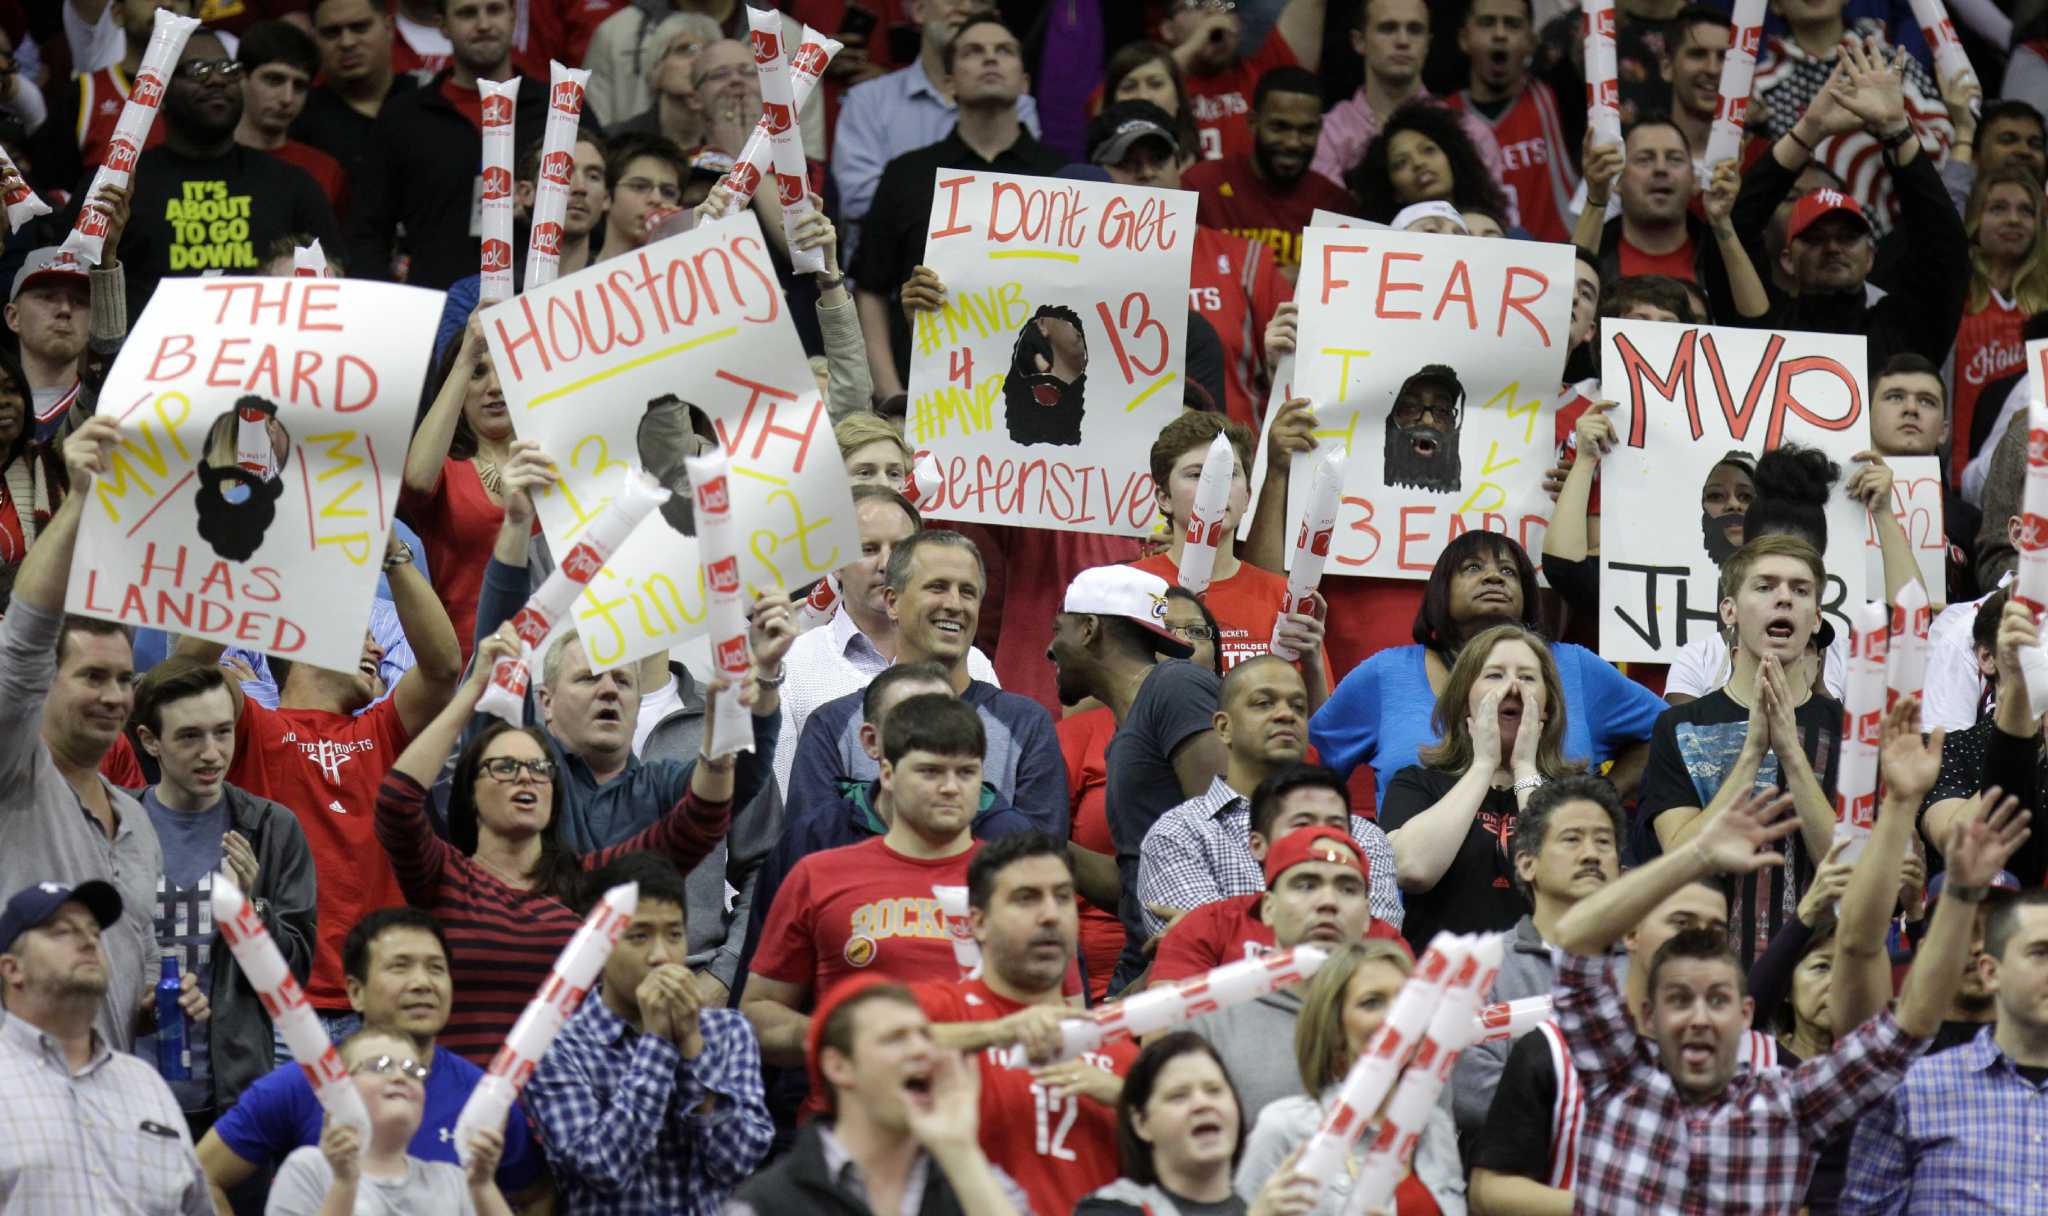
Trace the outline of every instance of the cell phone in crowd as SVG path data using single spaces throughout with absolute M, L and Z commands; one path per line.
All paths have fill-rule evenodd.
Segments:
M 858 4 L 848 3 L 845 7 L 840 27 L 835 37 L 843 43 L 852 44 L 851 40 L 857 39 L 864 46 L 880 22 L 877 15 L 872 11 Z

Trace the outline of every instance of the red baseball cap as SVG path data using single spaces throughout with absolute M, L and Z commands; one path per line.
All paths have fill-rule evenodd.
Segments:
M 856 996 L 878 987 L 908 987 L 899 980 L 878 973 L 851 977 L 834 986 L 817 1001 L 806 1034 L 806 1064 L 812 1093 L 821 1097 L 828 1094 L 820 1063 L 823 1031 L 835 1010 Z
M 1269 847 L 1265 858 L 1264 871 L 1269 888 L 1286 870 L 1306 862 L 1326 862 L 1347 866 L 1369 881 L 1370 877 L 1364 860 L 1357 845 L 1344 830 L 1329 825 L 1297 830 L 1284 836 Z
M 1808 192 L 1796 201 L 1787 226 L 1787 241 L 1796 240 L 1813 224 L 1826 216 L 1837 213 L 1845 213 L 1854 217 L 1868 233 L 1870 225 L 1863 210 L 1854 197 L 1830 188 L 1820 188 Z

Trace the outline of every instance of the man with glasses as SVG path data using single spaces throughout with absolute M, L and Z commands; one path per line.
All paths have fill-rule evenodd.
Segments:
M 1236 0 L 1173 0 L 1170 14 L 1160 28 L 1160 41 L 1169 46 L 1186 79 L 1186 90 L 1200 138 L 1199 154 L 1204 160 L 1251 153 L 1253 146 L 1251 97 L 1260 78 L 1272 68 L 1297 64 L 1313 72 L 1319 65 L 1327 0 L 1288 0 L 1263 44 L 1248 54 L 1242 44 L 1242 23 Z
M 648 213 L 658 207 L 673 208 L 681 205 L 683 183 L 689 172 L 687 156 L 673 142 L 658 134 L 626 137 L 614 144 L 605 160 L 609 205 L 605 215 L 605 239 L 594 260 L 600 261 L 637 249 L 648 242 Z
M 109 164 L 132 163 L 131 218 L 117 250 L 125 271 L 129 315 L 138 317 L 163 276 L 260 273 L 271 244 L 291 234 L 308 234 L 331 244 L 339 241 L 339 228 L 325 194 L 305 171 L 235 140 L 244 109 L 243 66 L 228 54 L 220 37 L 202 28 L 190 37 L 166 86 L 162 112 L 163 145 L 136 154 L 123 143 L 111 146 Z

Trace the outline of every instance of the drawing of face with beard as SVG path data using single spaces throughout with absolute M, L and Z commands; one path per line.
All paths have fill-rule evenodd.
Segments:
M 1006 423 L 1011 438 L 1021 445 L 1046 444 L 1070 446 L 1080 444 L 1088 353 L 1081 317 L 1064 306 L 1049 305 L 1040 307 L 1018 332 L 1004 389 Z
M 1718 567 L 1744 544 L 1744 518 L 1754 498 L 1753 459 L 1747 452 L 1731 451 L 1709 471 L 1701 492 L 1701 524 L 1703 543 L 1710 560 Z
M 708 452 L 712 442 L 704 436 L 710 425 L 699 410 L 671 394 L 650 401 L 636 431 L 636 445 L 640 463 L 645 472 L 672 492 L 659 509 L 662 518 L 676 531 L 686 537 L 694 537 L 694 499 L 684 459 Z
M 1444 364 L 1426 365 L 1403 383 L 1385 423 L 1384 480 L 1388 486 L 1406 486 L 1430 491 L 1457 492 L 1461 487 L 1460 433 L 1465 392 L 1455 372 Z
M 272 403 L 257 396 L 243 396 L 233 410 L 218 416 L 210 429 L 205 450 L 196 468 L 199 480 L 195 499 L 198 533 L 222 559 L 245 563 L 256 553 L 276 515 L 276 504 L 284 490 L 282 475 L 290 457 L 291 440 Z

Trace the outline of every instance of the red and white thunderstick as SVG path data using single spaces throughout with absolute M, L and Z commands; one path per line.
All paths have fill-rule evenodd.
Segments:
M 2048 608 L 2048 405 L 2043 404 L 2043 375 L 2032 376 L 2034 386 L 2029 408 L 2028 464 L 2023 488 L 2022 519 L 2017 542 L 2018 562 L 2012 597 L 2027 606 L 2038 624 Z M 2048 706 L 2048 646 L 2021 646 L 2019 656 L 2030 704 Z M 2048 345 L 2036 342 L 2028 344 L 2029 365 L 2042 368 L 2042 352 Z
M 328 263 L 319 240 L 315 238 L 309 246 L 296 246 L 293 251 L 294 277 L 327 277 Z
M 1944 83 L 1964 74 L 1975 82 L 1976 76 L 1966 52 L 1962 47 L 1942 0 L 1911 0 L 1911 8 L 1933 55 L 1939 79 Z M 1981 98 L 1971 98 L 1970 109 L 1974 116 L 1981 110 Z
M 737 697 L 751 668 L 747 615 L 738 559 L 737 527 L 732 510 L 728 460 L 723 450 L 714 446 L 705 456 L 684 458 L 693 491 L 700 558 L 708 600 L 708 615 L 713 665 L 728 689 L 713 702 L 712 749 L 706 753 L 712 759 L 754 748 L 750 710 Z
M 1213 440 L 1205 456 L 1193 501 L 1184 527 L 1182 552 L 1178 566 L 1178 585 L 1197 595 L 1204 593 L 1211 584 L 1217 550 L 1224 532 L 1224 520 L 1234 479 L 1235 453 L 1227 435 L 1220 432 Z
M 336 1049 L 310 1005 L 255 907 L 225 871 L 214 875 L 211 899 L 214 923 L 242 971 L 256 991 L 267 1014 L 301 1068 L 327 1116 L 336 1123 L 355 1126 L 366 1139 L 371 1129 L 367 1110 Z
M 547 980 L 523 1011 L 488 1070 L 464 1104 L 453 1132 L 458 1156 L 466 1163 L 473 1133 L 482 1127 L 501 1131 L 511 1107 L 554 1040 L 586 996 L 614 946 L 637 909 L 638 883 L 627 883 L 608 890 L 558 957 Z
M 480 215 L 481 238 L 479 304 L 486 305 L 510 299 L 514 292 L 513 257 L 515 111 L 520 78 L 516 76 L 504 81 L 478 80 L 482 114 L 482 147 Z
M 1341 449 L 1333 448 L 1318 459 L 1311 477 L 1307 504 L 1288 570 L 1288 596 L 1285 608 L 1277 615 L 1269 649 L 1278 656 L 1293 662 L 1302 656 L 1280 640 L 1279 631 L 1289 614 L 1314 615 L 1313 599 L 1322 578 L 1332 542 L 1346 463 Z
M 836 611 L 841 592 L 836 573 L 828 573 L 825 577 L 815 581 L 805 596 L 795 607 L 795 626 L 799 635 L 829 622 Z
M 1897 594 L 1890 612 L 1888 647 L 1885 657 L 1886 705 L 1887 710 L 1903 697 L 1921 693 L 1924 684 L 1932 613 L 1926 590 L 1917 577 Z
M 1475 1016 L 1470 1043 L 1476 1043 L 1516 1039 L 1551 1018 L 1553 1010 L 1553 998 L 1550 993 L 1487 1005 L 1479 1010 Z
M 200 24 L 199 19 L 177 16 L 160 7 L 154 13 L 152 33 L 103 159 L 83 197 L 78 214 L 61 247 L 95 267 L 102 262 L 109 221 L 107 214 L 90 205 L 107 185 L 128 187 L 138 157 L 159 114 L 168 81 L 191 33 Z
M 496 661 L 490 681 L 478 701 L 477 711 L 494 714 L 514 726 L 524 722 L 524 701 L 536 652 L 558 623 L 566 617 L 578 597 L 639 523 L 669 497 L 669 492 L 636 468 L 629 470 L 617 496 L 587 527 L 576 543 L 511 621 L 520 643 L 519 654 Z
M 1719 82 L 1719 97 L 1705 152 L 1704 162 L 1710 172 L 1720 161 L 1738 157 L 1744 133 L 1747 101 L 1750 97 L 1766 12 L 1765 0 L 1736 0 L 1731 19 L 1730 40 Z
M 573 167 L 575 141 L 589 70 L 569 68 L 551 60 L 551 84 L 537 179 L 525 272 L 525 286 L 528 291 L 555 281 L 558 274 L 564 222 Z
M 914 463 L 908 482 L 903 491 L 905 498 L 922 512 L 943 503 L 943 476 L 939 459 L 929 451 L 919 454 Z
M 1620 119 L 1613 0 L 1585 0 L 1584 69 L 1587 85 L 1588 125 L 1597 144 L 1621 144 L 1622 138 Z
M 751 41 L 763 103 L 763 120 L 768 126 L 770 158 L 793 270 L 807 275 L 825 270 L 822 249 L 795 249 L 795 235 L 801 222 L 815 212 L 809 198 L 806 163 L 798 124 L 791 71 L 783 46 L 783 19 L 780 12 L 747 7 Z
M 10 173 L 20 180 L 20 184 L 7 192 L 4 199 L 10 230 L 18 230 L 29 221 L 37 217 L 50 213 L 51 208 L 37 196 L 4 149 L 0 147 L 0 172 Z
M 962 979 L 972 979 L 980 973 L 983 961 L 980 948 L 972 933 L 969 911 L 969 890 L 966 886 L 950 885 L 932 885 L 932 891 L 940 907 L 942 917 Z
M 1867 602 L 1851 610 L 1850 646 L 1846 665 L 1841 750 L 1836 797 L 1837 823 L 1834 837 L 1851 841 L 1844 857 L 1852 862 L 1867 841 L 1875 820 L 1881 725 L 1887 705 L 1885 668 L 1889 641 L 1890 614 L 1882 603 Z
M 764 114 L 748 137 L 733 167 L 721 182 L 728 193 L 724 215 L 734 214 L 750 202 L 771 162 L 769 121 L 765 109 L 766 96 L 764 92 Z M 804 107 L 831 60 L 841 48 L 840 43 L 805 25 L 801 43 L 789 63 L 792 115 Z

